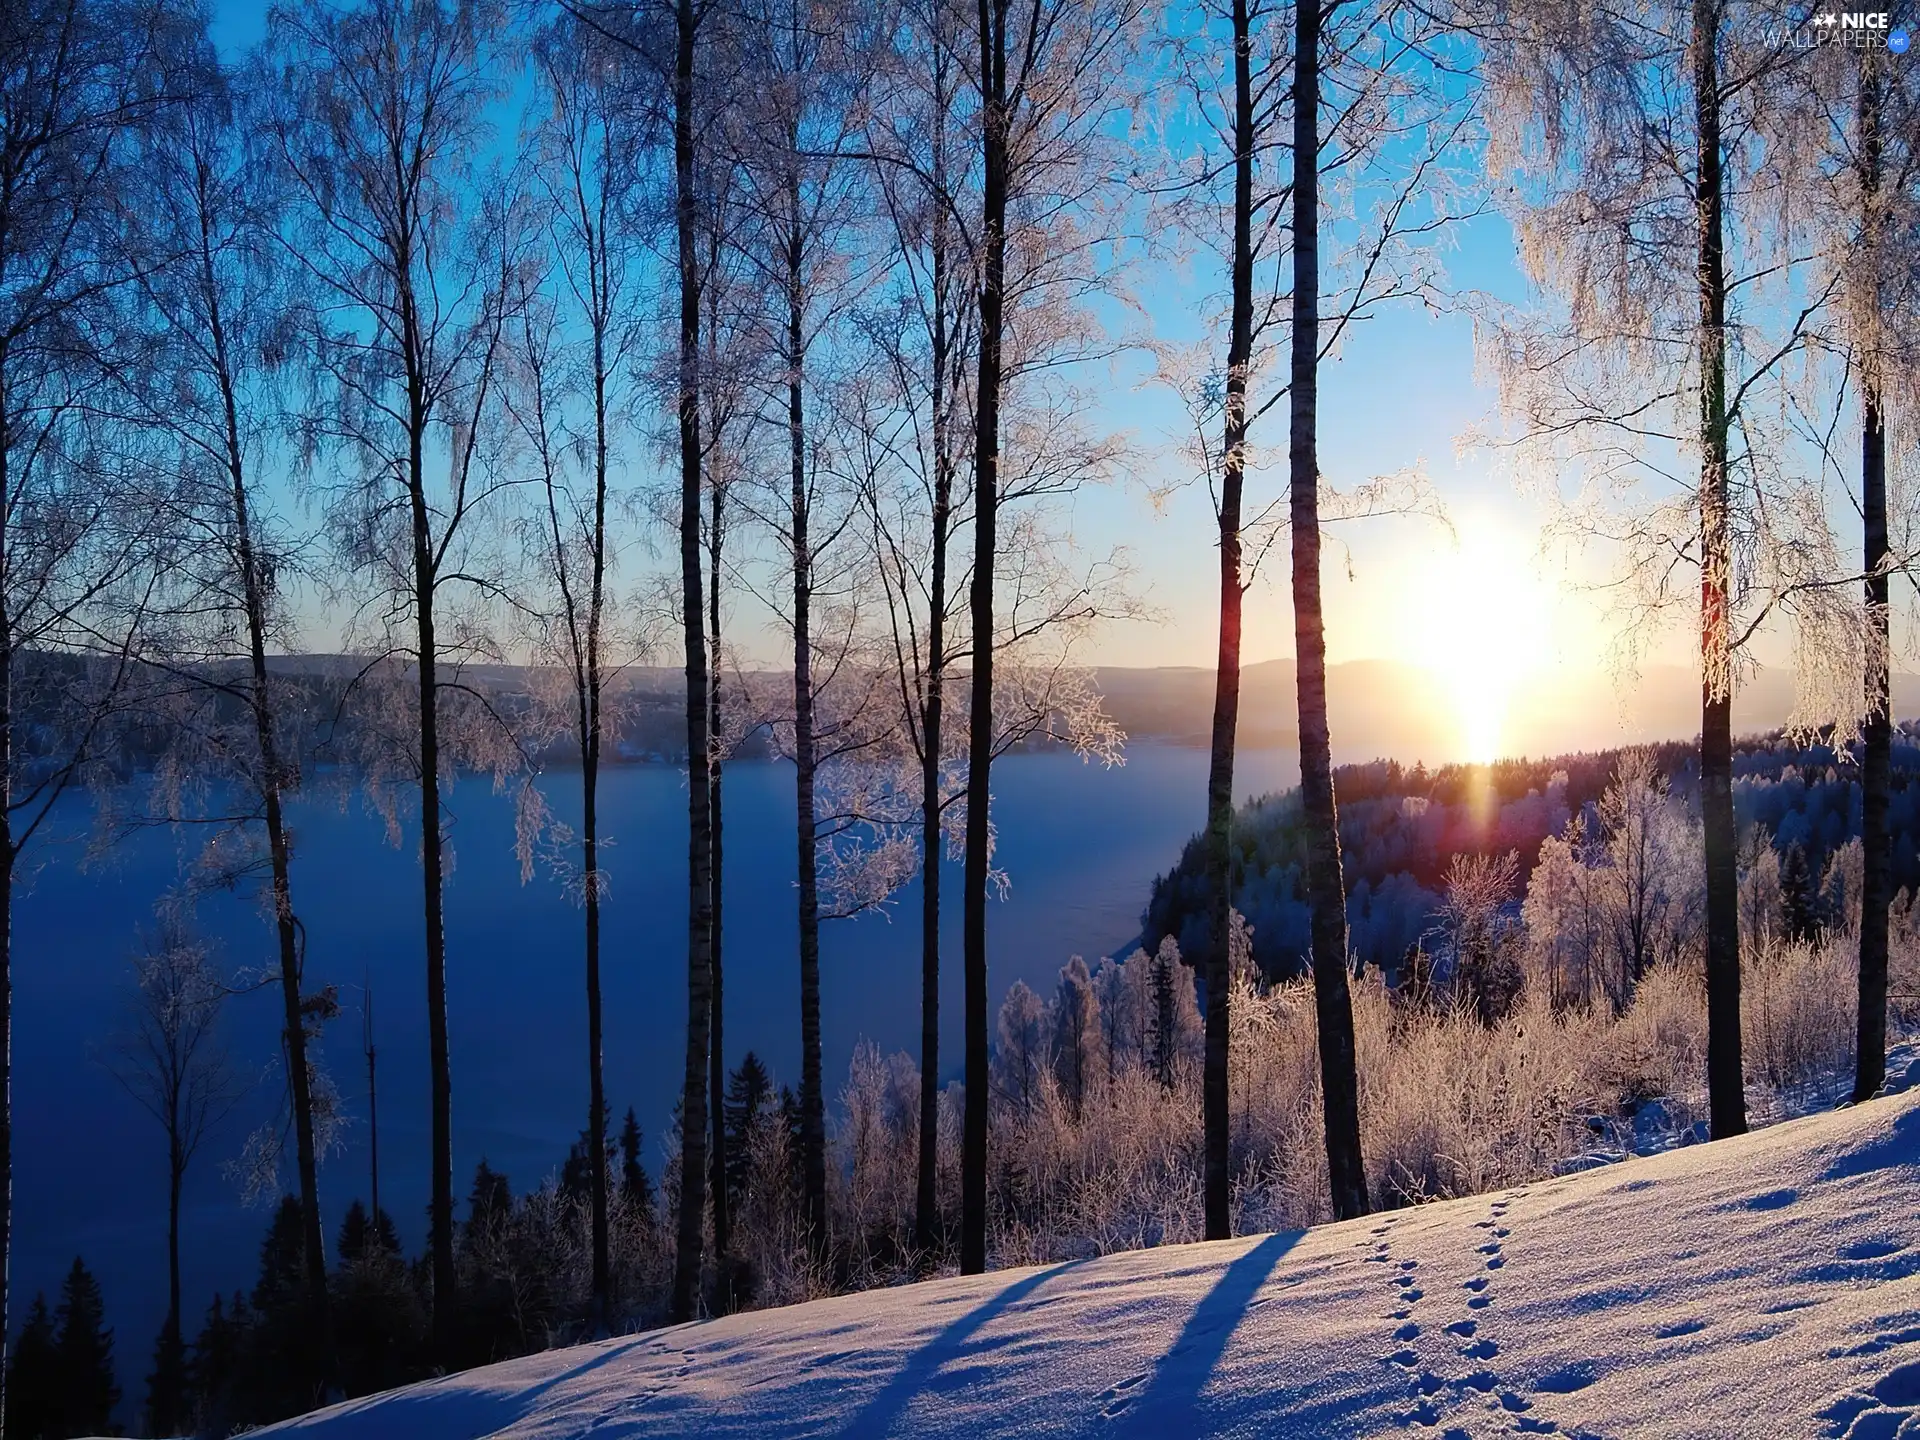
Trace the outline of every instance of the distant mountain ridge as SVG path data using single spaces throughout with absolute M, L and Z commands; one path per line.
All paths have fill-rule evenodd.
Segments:
M 1536 755 L 1660 740 L 1685 740 L 1699 732 L 1699 693 L 1696 673 L 1683 666 L 1649 666 L 1624 688 L 1602 673 L 1553 677 L 1515 700 L 1502 734 L 1502 754 Z M 1466 758 L 1455 698 L 1438 672 L 1396 660 L 1362 659 L 1328 667 L 1330 721 L 1336 761 L 1351 762 L 1381 757 L 1434 764 Z M 1091 672 L 1109 713 L 1131 741 L 1205 747 L 1210 741 L 1215 678 L 1210 668 L 1095 666 Z M 679 758 L 685 735 L 679 718 L 685 682 L 679 667 L 645 666 L 624 670 L 616 683 L 633 701 L 618 749 L 628 761 L 669 761 Z M 1242 672 L 1237 743 L 1247 749 L 1293 749 L 1298 740 L 1294 661 L 1282 659 L 1247 665 Z M 1792 675 L 1776 670 L 1761 672 L 1741 687 L 1733 706 L 1736 733 L 1753 734 L 1777 729 L 1789 719 L 1794 703 Z M 310 654 L 275 657 L 275 668 L 343 683 L 369 662 L 353 655 Z M 526 689 L 530 670 L 517 665 L 476 664 L 463 667 L 463 677 L 505 696 Z M 1895 675 L 1893 693 L 1896 720 L 1920 714 L 1920 675 Z M 786 671 L 750 671 L 750 678 L 777 694 Z

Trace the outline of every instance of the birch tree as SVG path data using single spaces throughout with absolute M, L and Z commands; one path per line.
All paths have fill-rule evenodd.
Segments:
M 628 313 L 635 291 L 641 136 L 614 55 L 601 37 L 564 21 L 538 34 L 532 51 L 541 118 L 529 137 L 536 162 L 535 199 L 544 220 L 545 274 L 519 308 L 518 383 L 508 404 L 539 471 L 540 484 L 528 535 L 541 583 L 535 637 L 539 655 L 555 661 L 564 681 L 554 714 L 580 764 L 580 830 L 556 829 L 553 840 L 567 849 L 560 868 L 583 909 L 587 1028 L 589 1193 L 593 1328 L 602 1331 L 613 1321 L 609 1245 L 608 1112 L 603 1073 L 602 912 L 609 889 L 599 781 L 610 735 L 619 733 L 623 671 L 646 650 L 646 637 L 618 593 L 623 552 L 622 501 L 613 484 L 625 414 L 631 402 L 639 334 Z
M 1025 368 L 1071 348 L 1073 337 L 1020 332 L 1021 298 L 1037 295 L 1064 254 L 1083 259 L 1095 247 L 1074 227 L 1075 212 L 1090 205 L 1104 176 L 1088 162 L 1104 122 L 1122 102 L 1113 78 L 1125 73 L 1143 7 L 1130 0 L 1106 0 L 1087 6 L 1054 4 L 1052 0 L 979 0 L 976 31 L 981 189 L 976 238 L 977 351 L 974 382 L 972 571 L 968 589 L 971 634 L 963 917 L 966 1076 L 962 1144 L 961 1271 L 978 1274 L 986 1265 L 989 1063 L 985 909 L 992 876 L 990 794 L 994 740 L 996 602 L 1005 389 Z
M 132 161 L 136 127 L 153 119 L 169 97 L 161 79 L 167 16 L 157 5 L 25 0 L 0 15 L 0 1353 L 8 1336 L 5 1276 L 12 1238 L 11 1066 L 12 908 L 24 854 L 48 833 L 60 799 L 93 776 L 109 748 L 143 634 L 154 577 L 156 508 L 137 486 L 150 472 L 117 459 L 95 416 L 119 410 L 113 378 L 127 294 L 136 272 L 116 195 Z
M 622 47 L 649 85 L 643 111 L 670 139 L 677 340 L 669 392 L 674 415 L 678 477 L 679 611 L 684 656 L 689 818 L 688 1031 L 681 1099 L 680 1188 L 671 1314 L 677 1322 L 693 1318 L 700 1295 L 707 1200 L 713 909 L 712 877 L 711 696 L 702 567 L 702 283 L 700 171 L 713 109 L 710 69 L 719 12 L 704 0 L 650 0 L 643 4 L 599 4 L 562 0 L 562 8 L 590 31 Z
M 1832 677 L 1804 656 L 1860 643 L 1856 617 L 1833 597 L 1856 582 L 1758 404 L 1838 291 L 1828 280 L 1808 284 L 1785 235 L 1772 225 L 1779 196 L 1764 147 L 1766 111 L 1790 90 L 1784 80 L 1801 51 L 1763 42 L 1764 6 L 1738 9 L 1720 0 L 1646 0 L 1616 12 L 1593 13 L 1570 6 L 1509 7 L 1501 43 L 1484 48 L 1497 121 L 1492 165 L 1515 182 L 1513 210 L 1527 276 L 1550 297 L 1550 313 L 1488 327 L 1492 356 L 1526 448 L 1578 471 L 1585 485 L 1563 522 L 1573 531 L 1600 536 L 1618 551 L 1629 648 L 1669 612 L 1694 611 L 1702 676 L 1701 766 L 1711 1129 L 1716 1138 L 1746 1129 L 1740 1032 L 1737 846 L 1733 820 L 1731 703 L 1743 654 L 1768 623 L 1791 625 L 1802 645 L 1801 677 Z M 1801 701 L 1805 717 L 1857 715 L 1856 698 L 1817 694 Z
M 185 1176 L 211 1129 L 229 1113 L 241 1093 L 217 1028 L 227 990 L 210 963 L 205 947 L 182 916 L 164 913 L 136 959 L 137 996 L 130 1022 L 115 1052 L 114 1077 L 161 1127 L 167 1148 L 167 1200 L 168 1307 L 162 1329 L 149 1420 L 157 1430 L 172 1431 L 185 1420 L 185 1349 L 181 1313 L 180 1220 Z
M 213 802 L 212 828 L 191 885 L 228 888 L 260 876 L 274 935 L 304 1251 L 304 1280 L 322 1376 L 330 1367 L 325 1246 L 318 1190 L 312 1064 L 308 1052 L 304 933 L 294 904 L 288 798 L 299 791 L 313 704 L 298 677 L 271 667 L 269 655 L 294 646 L 289 600 L 306 577 L 305 540 L 288 530 L 262 493 L 259 471 L 279 430 L 272 360 L 283 345 L 288 288 L 275 277 L 282 260 L 274 231 L 280 219 L 271 176 L 247 142 L 251 103 L 198 35 L 175 70 L 182 97 L 142 149 L 134 200 L 144 218 L 149 257 L 139 284 L 154 338 L 144 364 L 121 374 L 130 413 L 161 432 L 175 449 L 181 480 L 167 521 L 179 556 L 167 575 L 167 621 L 142 658 L 173 681 L 162 719 L 171 741 L 155 775 L 158 817 L 180 820 L 205 810 L 182 791 L 190 787 Z
M 1920 334 L 1912 322 L 1912 308 L 1894 300 L 1916 280 L 1915 241 L 1920 238 L 1920 159 L 1912 140 L 1920 99 L 1909 67 L 1890 57 L 1881 34 L 1866 33 L 1854 45 L 1826 44 L 1797 68 L 1794 100 L 1774 120 L 1768 142 L 1785 157 L 1790 202 L 1801 215 L 1814 275 L 1838 283 L 1838 300 L 1823 339 L 1825 365 L 1808 369 L 1838 373 L 1838 382 L 1793 397 L 1799 435 L 1852 499 L 1855 467 L 1838 448 L 1848 391 L 1856 391 L 1860 432 L 1856 507 L 1862 524 L 1864 633 L 1848 667 L 1860 669 L 1862 904 L 1859 950 L 1855 1101 L 1871 1098 L 1884 1082 L 1892 840 L 1888 821 L 1893 721 L 1891 710 L 1892 584 L 1895 572 L 1909 571 L 1914 550 L 1911 476 L 1902 476 L 1901 456 L 1911 471 L 1915 418 L 1907 399 L 1920 375 Z M 1911 6 L 1890 11 L 1890 24 L 1913 21 Z
M 856 509 L 823 458 L 831 443 L 831 410 L 819 403 L 823 366 L 832 364 L 832 329 L 866 280 L 848 241 L 859 210 L 862 170 L 847 157 L 867 43 L 859 17 L 802 0 L 760 0 L 742 16 L 743 69 L 760 100 L 747 115 L 740 176 L 748 222 L 741 244 L 768 304 L 760 350 L 769 361 L 760 422 L 783 439 L 780 479 L 757 509 L 785 559 L 789 585 L 776 610 L 790 634 L 792 661 L 791 721 L 778 729 L 795 770 L 801 1081 L 800 1087 L 802 1199 L 812 1254 L 823 1257 L 828 1240 L 825 1111 L 820 1048 L 821 768 L 844 756 L 866 706 L 856 699 L 835 719 L 823 693 L 834 686 L 871 687 L 865 667 L 849 666 L 857 620 L 847 583 Z
M 316 4 L 275 12 L 268 43 L 280 76 L 273 148 L 292 195 L 285 262 L 300 266 L 314 299 L 296 315 L 314 383 L 305 425 L 309 446 L 334 458 L 341 472 L 332 503 L 345 563 L 367 583 L 370 598 L 354 621 L 357 639 L 375 652 L 362 677 L 361 736 L 368 785 L 398 836 L 397 783 L 415 791 L 420 832 L 431 1097 L 430 1238 L 435 1349 L 451 1356 L 457 1331 L 452 1168 L 452 1084 L 446 996 L 445 892 L 448 818 L 443 788 L 462 764 L 497 762 L 514 741 L 459 670 L 468 657 L 502 658 L 488 621 L 504 593 L 482 532 L 499 491 L 496 404 L 517 262 L 502 230 L 501 206 L 483 203 L 481 162 L 490 106 L 501 96 L 495 47 L 505 15 L 484 0 L 418 4 L 376 0 L 350 12 Z
M 972 265 L 963 206 L 971 141 L 963 111 L 965 13 L 957 0 L 929 0 L 903 7 L 879 80 L 865 143 L 874 158 L 872 182 L 893 248 L 892 279 L 862 329 L 875 361 L 852 396 L 862 499 L 869 518 L 888 624 L 906 742 L 917 768 L 921 869 L 921 1040 L 914 1248 L 927 1264 L 938 1245 L 939 1006 L 941 863 L 962 753 L 949 714 L 960 612 L 955 536 L 965 521 L 966 388 L 974 316 L 967 279 Z

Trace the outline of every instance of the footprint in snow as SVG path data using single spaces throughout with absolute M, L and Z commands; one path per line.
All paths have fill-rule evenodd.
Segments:
M 1401 1416 L 1402 1425 L 1417 1425 L 1430 1428 L 1438 1425 L 1441 1413 L 1439 1407 L 1430 1400 L 1424 1400 L 1414 1406 L 1412 1410 Z
M 1867 1390 L 1843 1394 L 1820 1413 L 1832 1425 L 1829 1434 L 1863 1440 L 1867 1437 L 1890 1437 L 1920 1429 L 1920 1360 L 1895 1367 Z
M 1654 1333 L 1656 1339 L 1673 1339 L 1696 1333 L 1706 1328 L 1708 1322 L 1704 1319 L 1695 1318 L 1676 1322 L 1658 1327 Z
M 1108 1388 L 1100 1398 L 1109 1401 L 1099 1412 L 1102 1418 L 1113 1419 L 1126 1412 L 1135 1398 L 1131 1392 L 1149 1378 L 1149 1372 L 1142 1372 L 1124 1378 Z
M 1448 1333 L 1464 1338 L 1471 1338 L 1476 1332 L 1478 1323 L 1470 1319 L 1452 1323 L 1444 1327 Z
M 1850 1347 L 1831 1350 L 1827 1353 L 1830 1358 L 1865 1356 L 1881 1353 L 1891 1348 L 1920 1342 L 1920 1312 L 1906 1312 L 1882 1318 L 1879 1323 L 1881 1327 L 1871 1338 Z

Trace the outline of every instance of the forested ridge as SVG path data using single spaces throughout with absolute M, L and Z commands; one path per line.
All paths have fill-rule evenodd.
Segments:
M 1613 750 L 1433 768 L 1383 761 L 1339 767 L 1340 829 L 1350 931 L 1356 960 L 1397 976 L 1407 952 L 1428 933 L 1441 912 L 1448 874 L 1460 857 L 1515 855 L 1519 878 L 1532 874 L 1546 839 L 1562 836 L 1575 815 L 1588 835 L 1604 833 L 1600 803 L 1624 752 Z M 1780 858 L 1792 851 L 1815 879 L 1826 873 L 1835 854 L 1862 833 L 1858 746 L 1841 750 L 1775 735 L 1744 738 L 1734 752 L 1735 812 L 1746 842 L 1742 871 L 1756 865 L 1763 846 Z M 1258 798 L 1236 809 L 1233 837 L 1235 906 L 1254 923 L 1254 957 L 1269 979 L 1298 975 L 1306 945 L 1296 796 L 1290 793 Z M 1142 915 L 1141 943 L 1151 950 L 1170 935 L 1194 964 L 1204 960 L 1212 944 L 1202 835 L 1184 846 L 1179 863 L 1156 879 Z M 1892 884 L 1898 892 L 1920 890 L 1920 734 L 1909 726 L 1896 733 L 1892 749 L 1889 815 Z M 1642 749 L 1676 800 L 1697 806 L 1698 777 L 1692 746 L 1674 742 Z

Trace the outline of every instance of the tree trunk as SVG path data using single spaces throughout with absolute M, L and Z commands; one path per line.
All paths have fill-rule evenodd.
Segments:
M 1891 752 L 1889 595 L 1885 428 L 1881 402 L 1880 336 L 1876 333 L 1885 304 L 1878 288 L 1880 235 L 1879 204 L 1882 176 L 1880 51 L 1861 51 L 1858 144 L 1867 266 L 1877 285 L 1863 363 L 1862 483 L 1867 601 L 1875 642 L 1869 653 L 1864 695 L 1866 715 L 1862 768 L 1863 877 L 1859 942 L 1857 1055 L 1853 1100 L 1860 1103 L 1875 1096 L 1885 1080 L 1891 883 L 1891 839 L 1889 823 Z
M 979 0 L 983 146 L 982 271 L 980 289 L 975 441 L 975 533 L 971 586 L 971 691 L 963 911 L 963 961 L 965 985 L 965 1085 L 963 1131 L 961 1272 L 984 1273 L 986 1261 L 989 1070 L 986 911 L 990 858 L 990 769 L 993 749 L 994 573 L 996 565 L 1000 403 L 1006 245 L 1005 230 L 1009 181 L 1006 33 L 1008 0 Z
M 727 1163 L 724 1104 L 726 1073 L 724 1042 L 723 925 L 723 764 L 716 749 L 710 772 L 712 929 L 710 959 L 712 987 L 709 1063 L 710 1149 L 709 1168 L 715 1261 L 722 1271 L 722 1307 L 732 1308 L 731 1287 L 724 1273 L 730 1246 L 731 1216 L 726 1174 Z M 716 476 L 712 484 L 709 536 L 710 709 L 709 727 L 716 744 L 722 729 L 722 644 L 720 582 L 725 524 L 723 487 Z M 716 442 L 719 425 L 716 417 L 713 427 Z
M 418 375 L 409 376 L 410 433 L 409 486 L 413 528 L 417 672 L 420 737 L 421 836 L 431 1088 L 431 1189 L 430 1212 L 434 1350 L 443 1363 L 451 1362 L 457 1341 L 457 1283 L 454 1262 L 450 1053 L 446 996 L 444 909 L 444 842 L 439 775 L 434 557 L 430 514 L 425 491 L 423 447 L 427 420 Z
M 946 72 L 943 42 L 935 29 L 932 158 L 930 396 L 934 483 L 925 688 L 922 707 L 922 1037 L 914 1244 L 922 1268 L 931 1267 L 938 1243 L 939 1008 L 941 867 L 943 855 L 941 770 L 946 664 L 947 574 L 953 469 L 948 450 L 951 436 L 947 375 L 951 345 L 947 316 L 949 219 L 946 210 Z
M 169 1304 L 167 1315 L 167 1325 L 173 1335 L 181 1335 L 182 1292 L 180 1260 L 180 1217 L 185 1161 L 180 1151 L 179 1134 L 179 1119 L 177 1112 L 169 1129 L 169 1195 L 168 1228 Z
M 803 393 L 805 346 L 802 295 L 803 236 L 797 173 L 789 176 L 788 204 L 791 227 L 787 239 L 787 348 L 794 661 L 794 738 L 801 1028 L 802 1032 L 801 1123 L 804 1212 L 809 1251 L 817 1263 L 827 1253 L 827 1224 L 819 960 L 818 857 L 815 787 L 816 776 L 815 705 L 811 665 L 811 565 Z
M 601 975 L 601 921 L 599 887 L 597 798 L 599 721 L 596 703 L 582 773 L 583 805 L 583 851 L 585 878 L 585 975 L 588 1023 L 590 1190 L 592 1261 L 592 1331 L 603 1334 L 611 1320 L 611 1294 L 606 1143 L 607 1118 L 603 1068 L 603 1013 Z
M 211 338 L 223 403 L 224 427 L 237 557 L 247 618 L 252 687 L 251 706 L 260 766 L 260 791 L 265 813 L 283 1008 L 283 1035 L 293 1109 L 307 1299 L 320 1352 L 317 1369 L 324 1382 L 332 1378 L 332 1342 L 324 1241 L 317 1189 L 317 1158 L 306 1032 L 301 1008 L 303 976 L 297 920 L 291 900 L 290 846 L 283 806 L 284 776 L 269 684 L 266 601 L 254 546 L 236 394 L 228 364 L 226 335 L 210 251 L 202 249 L 202 275 L 208 301 Z M 177 1327 L 180 1319 L 177 1305 L 172 1318 Z
M 11 1106 L 11 976 L 12 903 L 18 851 L 13 834 L 12 744 L 14 635 L 6 586 L 0 583 L 0 1440 L 4 1440 L 7 1379 L 9 1367 L 12 1193 Z M 8 494 L 10 450 L 4 387 L 5 370 L 0 366 L 0 495 Z M 0 578 L 6 574 L 6 551 L 13 539 L 9 524 L 0 518 Z
M 373 1007 L 370 980 L 366 985 L 365 1013 L 364 1017 L 369 1107 L 370 1186 L 372 1212 L 376 1221 L 380 1214 L 377 1108 L 376 1051 L 373 1037 Z
M 1319 63 L 1320 6 L 1297 6 L 1293 138 L 1293 280 L 1290 394 L 1290 509 L 1300 755 L 1313 973 L 1331 1199 L 1337 1219 L 1366 1214 L 1369 1204 L 1360 1140 L 1354 1034 L 1348 979 L 1345 904 L 1327 712 L 1325 637 L 1320 587 L 1317 444 Z
M 1696 201 L 1700 327 L 1702 630 L 1703 702 L 1701 777 L 1706 883 L 1706 962 L 1708 1001 L 1708 1073 L 1711 1135 L 1718 1138 L 1746 1131 L 1741 1036 L 1736 836 L 1732 793 L 1731 666 L 1729 601 L 1731 573 L 1725 359 L 1725 300 L 1721 137 L 1717 48 L 1722 0 L 1694 0 L 1692 37 L 1698 150 Z
M 1213 916 L 1213 942 L 1205 978 L 1207 1004 L 1203 1095 L 1204 1141 L 1205 1239 L 1224 1239 L 1231 1236 L 1229 1048 L 1230 1025 L 1231 841 L 1234 766 L 1240 685 L 1242 586 L 1240 526 L 1246 438 L 1246 398 L 1252 327 L 1252 253 L 1251 230 L 1254 117 L 1251 80 L 1251 39 L 1247 0 L 1233 0 L 1233 61 L 1235 92 L 1235 151 L 1231 318 L 1223 434 L 1221 491 L 1218 515 L 1220 620 L 1208 791 L 1208 864 Z
M 934 398 L 935 487 L 932 520 L 931 582 L 927 638 L 928 662 L 922 721 L 921 785 L 923 873 L 922 916 L 922 1038 L 918 1164 L 916 1188 L 915 1245 L 927 1265 L 938 1244 L 937 1168 L 939 1097 L 939 1006 L 941 870 L 943 856 L 941 763 L 944 718 L 946 590 L 952 475 L 945 451 L 948 428 L 942 382 L 936 380 Z M 936 319 L 935 374 L 944 372 L 946 344 L 943 320 Z M 936 250 L 935 275 L 941 270 L 945 256 Z
M 679 280 L 679 390 L 677 401 L 681 481 L 680 538 L 688 764 L 689 847 L 688 1028 L 683 1084 L 680 1191 L 671 1314 L 675 1323 L 693 1319 L 699 1292 L 706 1202 L 707 1074 L 711 1004 L 710 948 L 712 921 L 708 708 L 700 545 L 701 459 L 699 397 L 700 371 L 700 286 L 695 238 L 696 206 L 694 163 L 694 56 L 698 22 L 693 0 L 677 0 L 674 100 L 675 197 Z

